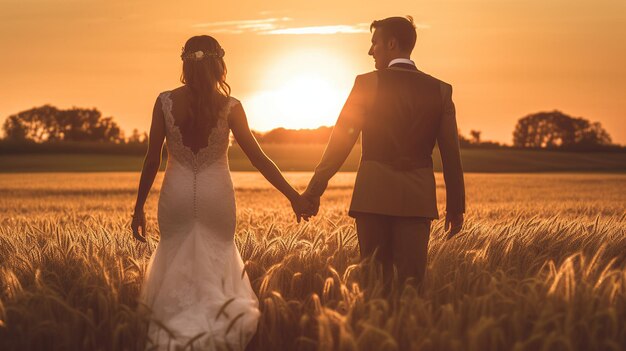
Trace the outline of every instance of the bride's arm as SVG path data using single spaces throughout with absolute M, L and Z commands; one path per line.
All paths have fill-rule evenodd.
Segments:
M 241 104 L 237 103 L 232 108 L 229 118 L 230 127 L 236 140 L 254 167 L 258 169 L 265 178 L 290 201 L 299 222 L 301 214 L 305 212 L 310 207 L 310 203 L 299 194 L 286 180 L 277 166 L 263 151 L 254 136 L 250 131 L 246 115 Z M 308 220 L 308 215 L 303 217 Z
M 165 136 L 165 128 L 163 111 L 158 97 L 153 108 L 152 119 L 149 136 L 149 143 L 147 152 L 144 161 L 140 179 L 136 202 L 134 210 L 133 226 L 133 233 L 138 240 L 145 241 L 145 220 L 143 208 L 149 192 L 160 167 L 162 150 Z M 138 227 L 142 227 L 143 233 L 139 238 Z

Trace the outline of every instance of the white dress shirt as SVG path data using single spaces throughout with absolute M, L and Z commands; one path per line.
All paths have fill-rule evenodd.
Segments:
M 415 62 L 409 59 L 403 58 L 397 58 L 392 60 L 391 60 L 388 66 L 388 67 L 394 64 L 399 63 L 409 64 L 415 66 Z

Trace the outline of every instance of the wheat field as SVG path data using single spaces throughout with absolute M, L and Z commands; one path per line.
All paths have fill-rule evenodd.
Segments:
M 257 173 L 232 173 L 236 189 L 238 220 L 236 242 L 259 300 L 262 317 L 251 350 L 626 350 L 626 174 L 466 174 L 468 212 L 464 231 L 455 239 L 444 241 L 443 221 L 433 221 L 426 278 L 421 292 L 404 288 L 397 299 L 384 299 L 371 277 L 375 266 L 359 264 L 355 227 L 347 213 L 354 173 L 337 174 L 323 200 L 319 215 L 307 223 L 296 224 L 287 201 Z M 0 175 L 0 350 L 135 350 L 143 348 L 146 317 L 136 312 L 139 289 L 149 257 L 157 245 L 156 205 L 162 174 L 158 176 L 146 206 L 150 239 L 147 245 L 134 241 L 129 226 L 139 173 L 42 173 Z M 300 189 L 304 187 L 310 173 L 287 173 L 288 179 Z M 446 200 L 442 177 L 437 175 L 439 208 Z

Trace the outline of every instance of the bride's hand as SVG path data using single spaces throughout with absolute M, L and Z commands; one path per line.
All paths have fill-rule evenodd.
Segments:
M 135 212 L 132 217 L 131 226 L 134 238 L 137 240 L 146 243 L 146 221 L 145 214 L 142 210 L 141 212 Z M 139 228 L 141 228 L 141 234 L 139 229 Z

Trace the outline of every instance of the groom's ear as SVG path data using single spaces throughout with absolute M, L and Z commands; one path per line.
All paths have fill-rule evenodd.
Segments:
M 386 45 L 388 50 L 391 51 L 398 48 L 398 40 L 394 37 L 389 37 L 387 40 Z

